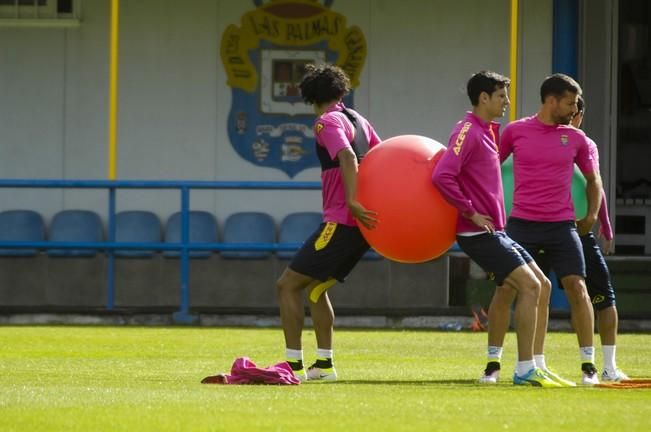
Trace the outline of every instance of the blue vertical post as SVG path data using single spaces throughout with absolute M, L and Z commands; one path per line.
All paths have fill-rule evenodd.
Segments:
M 579 25 L 578 6 L 578 0 L 554 0 L 553 7 L 553 22 L 552 73 L 563 73 L 572 77 L 578 80 L 578 29 Z M 549 275 L 552 285 L 550 304 L 550 309 L 558 311 L 569 311 L 570 307 L 565 293 L 558 284 L 558 280 L 553 272 Z
M 572 77 L 578 80 L 578 28 L 579 24 L 578 7 L 578 0 L 554 0 L 553 7 L 553 26 L 552 73 L 563 73 Z
M 189 220 L 190 198 L 189 196 L 190 190 L 187 186 L 181 187 L 181 241 L 182 245 L 180 253 L 180 263 L 181 267 L 180 276 L 180 309 L 174 315 L 174 321 L 182 323 L 190 324 L 197 321 L 197 317 L 189 315 L 189 252 L 188 245 L 190 241 L 189 230 Z
M 107 285 L 108 283 L 107 292 L 107 309 L 112 310 L 114 306 L 115 275 L 115 268 L 114 249 L 111 248 L 106 251 L 108 258 Z M 116 190 L 113 186 L 109 188 L 108 223 L 108 239 L 109 243 L 115 242 L 115 233 L 116 229 L 115 224 L 116 202 Z

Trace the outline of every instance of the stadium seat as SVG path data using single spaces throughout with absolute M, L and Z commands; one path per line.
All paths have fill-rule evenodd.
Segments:
M 161 225 L 160 221 L 156 215 L 149 211 L 124 211 L 117 213 L 115 221 L 116 225 L 115 242 L 122 242 L 157 243 L 161 241 Z M 156 250 L 116 249 L 114 255 L 118 257 L 137 258 L 152 258 Z
M 7 210 L 0 213 L 0 241 L 45 241 L 45 224 L 41 215 L 35 211 L 29 210 Z M 35 249 L 0 249 L 0 256 L 21 256 L 25 257 L 34 256 L 39 252 Z
M 50 224 L 49 231 L 49 240 L 59 242 L 101 242 L 103 238 L 103 234 L 102 223 L 99 215 L 93 211 L 83 210 L 64 210 L 56 213 Z M 92 257 L 96 255 L 98 249 L 50 249 L 47 254 L 52 257 Z
M 242 212 L 233 214 L 227 218 L 224 228 L 224 243 L 274 243 L 276 236 L 276 230 L 274 222 L 269 214 L 258 212 Z M 271 251 L 221 251 L 221 257 L 228 259 L 263 259 L 267 258 L 271 255 Z
M 280 225 L 279 236 L 279 244 L 295 243 L 302 244 L 318 227 L 322 221 L 322 214 L 318 212 L 298 212 L 287 215 L 282 221 Z M 277 252 L 277 256 L 282 259 L 290 259 L 295 255 L 296 251 L 290 251 L 286 250 Z
M 214 215 L 205 211 L 189 211 L 189 240 L 193 243 L 213 243 L 217 242 L 218 224 Z M 166 225 L 165 234 L 165 243 L 177 243 L 181 242 L 181 213 L 176 211 L 169 219 Z M 190 250 L 188 255 L 192 258 L 208 258 L 212 255 L 212 251 L 208 250 Z M 172 258 L 180 256 L 180 251 L 172 250 L 163 252 L 164 257 Z

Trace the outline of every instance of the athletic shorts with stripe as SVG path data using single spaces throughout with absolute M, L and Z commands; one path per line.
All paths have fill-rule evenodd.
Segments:
M 325 281 L 332 278 L 342 282 L 368 250 L 370 246 L 363 237 L 358 227 L 339 224 L 332 222 L 325 222 L 308 238 L 289 264 L 289 268 L 298 273 L 309 276 L 318 281 Z
M 495 233 L 487 233 L 470 236 L 456 236 L 457 242 L 461 249 L 486 272 L 488 273 L 490 279 L 494 280 L 497 285 L 502 285 L 507 276 L 514 270 L 519 267 L 534 261 L 527 251 L 514 241 L 504 232 L 499 231 Z

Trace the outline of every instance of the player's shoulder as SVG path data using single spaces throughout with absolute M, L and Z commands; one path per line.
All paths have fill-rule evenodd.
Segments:
M 504 131 L 511 130 L 517 130 L 522 129 L 529 128 L 536 124 L 535 116 L 527 116 L 510 122 L 504 127 Z

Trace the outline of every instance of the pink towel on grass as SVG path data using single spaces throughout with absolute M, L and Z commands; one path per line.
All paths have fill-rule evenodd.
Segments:
M 287 385 L 300 384 L 300 380 L 295 376 L 290 366 L 286 361 L 264 368 L 257 367 L 255 363 L 247 357 L 240 357 L 235 360 L 231 368 L 231 374 L 220 374 L 204 378 L 200 383 L 209 384 L 283 384 Z

